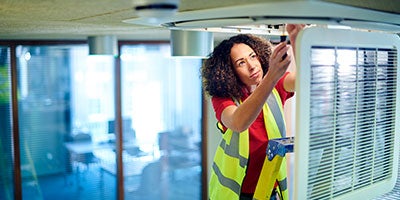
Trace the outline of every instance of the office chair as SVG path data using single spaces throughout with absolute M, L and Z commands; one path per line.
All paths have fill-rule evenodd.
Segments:
M 80 183 L 80 166 L 83 164 L 85 167 L 86 171 L 89 170 L 90 165 L 99 163 L 99 158 L 96 157 L 93 153 L 94 152 L 85 152 L 83 153 L 71 153 L 71 161 L 76 168 L 77 176 L 78 187 L 81 188 Z M 88 145 L 92 145 L 92 138 L 90 134 L 81 132 L 74 136 L 73 137 L 73 142 L 79 143 L 83 143 Z
M 84 152 L 86 153 L 79 154 L 75 154 L 71 155 L 71 157 L 72 161 L 84 164 L 86 167 L 87 169 L 91 163 L 92 164 L 99 162 L 97 161 L 99 161 L 97 157 L 92 153 L 94 152 Z M 87 133 L 79 133 L 73 137 L 73 141 L 76 142 L 82 142 L 82 143 L 86 142 L 89 144 L 91 144 L 92 140 L 91 135 Z

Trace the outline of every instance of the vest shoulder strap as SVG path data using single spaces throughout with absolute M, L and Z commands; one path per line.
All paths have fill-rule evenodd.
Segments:
M 282 137 L 286 137 L 286 131 L 285 122 L 283 114 L 283 109 L 280 97 L 278 91 L 274 88 L 273 90 L 267 99 L 267 101 L 268 107 L 272 114 L 275 120 L 277 126 L 281 135 L 279 136 Z M 268 125 L 270 124 L 265 123 Z M 272 138 L 277 138 L 275 137 L 274 137 Z

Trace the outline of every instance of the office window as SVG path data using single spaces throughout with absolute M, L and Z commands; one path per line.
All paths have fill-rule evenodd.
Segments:
M 17 60 L 19 99 L 20 146 L 21 158 L 22 188 L 24 199 L 53 199 L 61 197 L 65 199 L 115 199 L 116 183 L 115 178 L 104 175 L 100 166 L 100 161 L 93 153 L 95 142 L 98 137 L 98 127 L 91 126 L 93 122 L 97 122 L 102 115 L 113 115 L 113 102 L 108 101 L 113 98 L 112 81 L 102 84 L 106 80 L 101 75 L 113 70 L 114 63 L 99 59 L 94 60 L 88 56 L 88 49 L 86 45 L 44 45 L 42 46 L 17 46 L 16 51 Z M 101 107 L 102 103 L 108 104 L 107 110 Z
M 127 199 L 201 199 L 201 156 L 200 141 L 201 135 L 200 131 L 201 117 L 201 83 L 199 73 L 201 59 L 175 59 L 170 57 L 170 44 L 139 44 L 137 45 L 123 45 L 121 49 L 122 85 L 122 114 L 124 118 L 131 120 L 131 131 L 134 132 L 132 139 L 124 143 L 125 152 L 124 157 L 124 172 L 126 177 L 125 184 L 126 191 L 125 195 Z M 136 173 L 140 173 L 139 182 L 135 182 Z
M 11 100 L 11 85 L 10 62 L 10 50 L 8 47 L 0 46 L 0 114 L 1 118 L 0 123 L 0 199 L 14 199 L 13 188 L 13 183 L 12 154 L 12 141 Z

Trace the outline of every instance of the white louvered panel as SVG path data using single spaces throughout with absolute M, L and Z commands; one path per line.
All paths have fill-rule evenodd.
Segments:
M 309 51 L 304 54 L 306 58 L 300 57 L 301 63 L 306 64 L 307 70 L 301 74 L 307 78 L 301 80 L 300 95 L 297 116 L 300 130 L 305 131 L 297 133 L 295 150 L 296 156 L 296 168 L 296 173 L 306 173 L 304 174 L 296 174 L 296 180 L 295 199 L 368 199 L 390 191 L 393 187 L 397 177 L 398 151 L 398 132 L 399 128 L 397 123 L 399 106 L 395 103 L 398 98 L 397 89 L 399 84 L 398 75 L 398 46 L 377 43 L 371 45 L 367 39 L 360 39 L 361 43 L 357 43 L 357 34 L 364 36 L 371 33 L 352 33 L 355 31 L 334 30 L 338 35 L 323 30 L 322 36 L 327 35 L 341 36 L 350 35 L 350 38 L 340 38 L 347 42 L 337 40 L 338 45 L 328 43 L 324 41 L 306 47 L 303 51 Z M 363 193 L 374 188 L 379 191 Z M 377 37 L 376 32 L 372 36 Z
M 386 50 L 351 48 L 321 47 L 312 47 L 312 56 L 326 58 L 330 65 L 323 65 L 323 59 L 318 59 L 311 63 L 311 84 L 310 101 L 313 102 L 310 107 L 310 122 L 319 119 L 317 124 L 310 123 L 310 162 L 310 167 L 309 180 L 312 185 L 308 195 L 308 199 L 334 198 L 350 191 L 370 185 L 378 181 L 384 180 L 391 176 L 390 165 L 392 160 L 384 155 L 393 155 L 391 148 L 384 148 L 391 145 L 385 145 L 394 141 L 394 135 L 383 131 L 388 126 L 394 128 L 394 115 L 388 115 L 387 111 L 394 108 L 394 93 L 389 91 L 394 91 L 396 84 L 393 74 L 386 71 L 395 71 L 392 65 L 387 65 L 388 59 Z M 387 61 L 377 59 L 378 55 L 385 57 Z M 329 130 L 323 124 L 332 124 Z M 314 156 L 315 152 L 319 152 L 320 156 Z M 335 63 L 329 62 L 335 59 Z

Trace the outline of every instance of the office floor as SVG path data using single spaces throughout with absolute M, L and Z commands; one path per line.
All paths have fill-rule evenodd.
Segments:
M 75 168 L 72 174 L 60 175 L 55 175 L 39 177 L 39 181 L 27 180 L 23 180 L 23 199 L 34 200 L 40 200 L 45 199 L 54 200 L 78 200 L 82 199 L 103 200 L 111 200 L 116 199 L 116 181 L 115 176 L 101 169 L 99 165 L 94 165 L 87 169 L 83 169 L 78 173 Z M 125 182 L 124 186 L 125 192 L 125 199 L 133 200 L 137 199 L 142 200 L 172 199 L 176 200 L 185 199 L 201 199 L 201 176 L 199 167 L 193 167 L 189 169 L 178 170 L 172 174 L 163 174 L 160 181 L 156 182 L 143 179 L 143 175 L 131 176 L 125 177 Z M 143 186 L 143 181 L 153 185 Z

